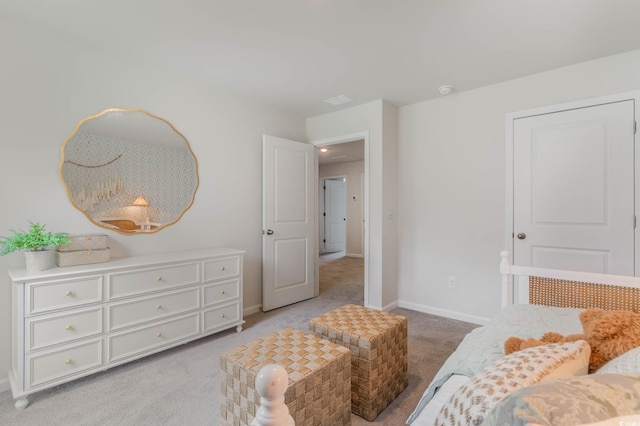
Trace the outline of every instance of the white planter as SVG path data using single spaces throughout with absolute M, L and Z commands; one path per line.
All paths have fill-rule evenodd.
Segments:
M 24 251 L 25 255 L 26 267 L 27 272 L 36 272 L 45 270 L 49 269 L 53 267 L 55 262 L 55 252 L 51 250 L 46 250 L 42 251 Z

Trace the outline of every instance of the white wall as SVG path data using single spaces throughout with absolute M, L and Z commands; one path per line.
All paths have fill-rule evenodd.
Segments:
M 232 247 L 246 250 L 244 292 L 245 307 L 256 309 L 261 303 L 261 264 L 262 134 L 267 133 L 295 140 L 305 140 L 305 121 L 272 108 L 172 75 L 84 49 L 81 45 L 60 40 L 0 19 L 0 50 L 2 54 L 0 73 L 0 158 L 3 179 L 0 184 L 0 235 L 7 235 L 12 228 L 27 228 L 29 220 L 43 223 L 54 232 L 85 233 L 107 233 L 114 257 L 216 246 Z M 61 144 L 82 118 L 110 107 L 141 108 L 168 120 L 188 139 L 198 160 L 200 184 L 193 206 L 178 223 L 156 234 L 125 236 L 94 226 L 70 204 L 58 175 Z M 0 258 L 0 389 L 10 365 L 10 286 L 6 269 L 24 266 L 23 254 L 15 253 Z
M 505 115 L 511 112 L 640 89 L 640 51 L 634 51 L 462 93 L 399 108 L 398 177 L 398 215 L 399 294 L 400 306 L 471 321 L 482 322 L 495 315 L 500 304 L 499 252 L 505 248 Z M 456 276 L 458 286 L 453 289 L 447 287 L 447 276 Z
M 364 169 L 364 161 L 353 161 L 323 165 L 319 167 L 319 178 L 346 176 L 346 256 L 361 257 L 364 255 L 363 248 L 363 196 L 362 189 Z M 355 195 L 356 199 L 352 199 Z

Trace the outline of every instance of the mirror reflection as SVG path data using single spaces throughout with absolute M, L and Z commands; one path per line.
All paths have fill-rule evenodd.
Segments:
M 198 184 L 197 161 L 186 139 L 167 121 L 142 110 L 132 109 L 108 109 L 96 115 L 83 119 L 63 144 L 60 166 L 60 175 L 72 204 L 97 225 L 124 234 L 153 233 L 178 221 L 193 203 Z

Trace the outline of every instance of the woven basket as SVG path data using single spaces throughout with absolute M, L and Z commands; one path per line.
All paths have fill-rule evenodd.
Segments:
M 236 348 L 232 351 L 221 356 L 221 406 L 220 413 L 223 424 L 237 426 L 250 424 L 255 417 L 261 396 L 255 391 L 255 380 L 258 373 L 263 366 L 270 364 L 279 364 L 286 368 L 289 378 L 289 386 L 285 395 L 285 403 L 297 426 L 334 425 L 351 425 L 351 368 L 349 351 L 343 347 L 309 334 L 290 328 L 286 328 Z
M 314 334 L 346 347 L 350 350 L 352 357 L 351 374 L 351 400 L 353 413 L 369 421 L 374 420 L 382 410 L 408 386 L 407 318 L 399 315 L 355 305 L 346 305 L 342 307 L 313 319 L 309 323 L 310 329 Z

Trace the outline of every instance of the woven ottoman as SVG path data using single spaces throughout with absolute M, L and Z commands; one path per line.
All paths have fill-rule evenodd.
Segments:
M 349 350 L 308 333 L 290 328 L 286 328 L 236 348 L 232 351 L 221 355 L 221 405 L 220 414 L 223 424 L 236 426 L 249 424 L 254 420 L 261 396 L 255 390 L 255 380 L 258 373 L 263 366 L 276 363 L 282 365 L 288 371 L 289 385 L 285 395 L 285 403 L 297 426 L 328 425 L 351 425 L 351 367 Z
M 351 401 L 353 413 L 369 421 L 374 420 L 380 412 L 408 386 L 407 318 L 399 315 L 355 305 L 346 305 L 342 307 L 312 319 L 309 324 L 311 331 L 316 335 L 349 348 L 351 353 Z

